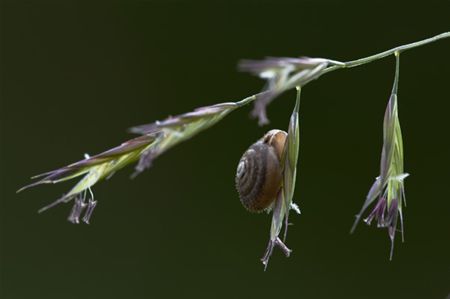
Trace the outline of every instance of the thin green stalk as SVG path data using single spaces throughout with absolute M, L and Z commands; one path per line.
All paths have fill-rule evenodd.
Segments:
M 450 32 L 445 32 L 430 38 L 404 45 L 403 45 L 366 57 L 346 62 L 342 62 L 334 60 L 328 60 L 329 66 L 327 67 L 323 67 L 319 65 L 310 73 L 309 77 L 305 80 L 304 76 L 301 72 L 294 75 L 286 81 L 284 85 L 279 87 L 279 90 L 285 91 L 299 86 L 303 86 L 325 74 L 337 70 L 347 68 L 351 68 L 367 64 L 384 58 L 388 56 L 415 48 L 443 39 L 450 37 Z M 239 107 L 243 106 L 256 100 L 258 96 L 264 93 L 258 93 L 239 102 L 238 101 Z
M 450 38 L 450 32 L 445 32 L 430 38 L 404 45 L 393 48 L 377 54 L 355 60 L 350 61 L 337 64 L 329 67 L 325 69 L 322 73 L 323 74 L 339 69 L 344 68 L 350 68 L 360 66 L 386 57 L 396 53 L 397 52 L 399 53 L 407 50 L 415 48 L 446 38 Z
M 297 94 L 296 99 L 296 103 L 294 108 L 294 112 L 297 113 L 299 112 L 300 103 L 301 93 L 301 86 L 297 86 L 296 88 Z
M 399 70 L 400 60 L 399 62 L 400 56 L 400 52 L 395 52 L 396 61 L 396 65 L 395 76 L 394 82 L 392 90 L 392 94 L 397 94 L 398 89 L 399 75 Z

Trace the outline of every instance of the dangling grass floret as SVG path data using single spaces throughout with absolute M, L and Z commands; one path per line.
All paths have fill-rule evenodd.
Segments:
M 383 144 L 380 167 L 380 174 L 376 179 L 367 196 L 364 204 L 360 212 L 357 216 L 351 231 L 353 233 L 364 212 L 376 200 L 378 200 L 372 211 L 364 220 L 369 226 L 373 220 L 376 220 L 378 228 L 387 228 L 391 244 L 390 259 L 392 259 L 393 254 L 395 234 L 398 229 L 402 233 L 402 242 L 404 239 L 403 218 L 402 205 L 406 203 L 404 187 L 404 179 L 410 174 L 404 173 L 403 160 L 403 144 L 398 112 L 397 94 L 399 75 L 399 61 L 400 53 L 396 52 L 396 68 L 394 84 L 390 98 L 385 112 L 383 132 Z

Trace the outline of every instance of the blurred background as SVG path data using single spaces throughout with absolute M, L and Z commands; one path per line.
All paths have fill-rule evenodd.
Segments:
M 244 58 L 260 59 L 269 56 L 312 56 L 348 61 L 450 30 L 449 1 L 426 1 L 426 6 L 407 3 L 344 1 L 114 1 L 102 3 L 66 1 L 1 1 L 0 204 L 0 299 L 45 298 L 325 298 L 445 298 L 450 292 L 450 239 L 448 187 L 449 170 L 450 39 L 404 53 L 401 60 L 399 95 L 399 107 L 405 147 L 405 170 L 412 174 L 406 181 L 405 244 L 397 237 L 393 261 L 389 261 L 390 242 L 386 231 L 360 224 L 354 236 L 348 232 L 378 171 L 382 141 L 382 120 L 394 77 L 394 57 L 362 67 L 331 73 L 308 85 L 302 92 L 300 161 L 295 199 L 304 214 L 291 216 L 292 227 L 286 244 L 294 251 L 289 259 L 276 249 L 266 272 L 259 260 L 267 244 L 271 216 L 248 213 L 241 205 L 234 187 L 235 169 L 244 150 L 271 128 L 286 129 L 294 103 L 295 91 L 286 93 L 269 107 L 270 125 L 261 128 L 249 116 L 250 106 L 234 112 L 213 128 L 176 147 L 156 160 L 152 168 L 130 181 L 131 166 L 93 188 L 99 204 L 89 225 L 73 225 L 66 220 L 72 205 L 61 205 L 38 216 L 37 210 L 55 200 L 76 182 L 40 187 L 16 195 L 16 189 L 30 182 L 29 177 L 82 159 L 84 153 L 96 154 L 130 138 L 126 128 L 219 102 L 236 101 L 261 90 L 263 81 L 237 71 L 237 62 Z

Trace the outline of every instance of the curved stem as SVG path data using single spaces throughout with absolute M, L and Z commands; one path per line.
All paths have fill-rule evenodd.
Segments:
M 396 61 L 396 65 L 395 76 L 394 82 L 392 90 L 392 94 L 397 94 L 399 78 L 399 72 L 400 56 L 400 52 L 395 52 Z
M 318 65 L 306 81 L 303 73 L 299 78 L 295 75 L 286 82 L 284 87 L 279 89 L 285 91 L 295 87 L 296 88 L 301 85 L 303 86 L 312 81 L 318 78 L 322 75 L 339 69 L 357 67 L 386 57 L 395 54 L 398 58 L 401 52 L 428 44 L 442 39 L 450 37 L 450 31 L 449 31 L 423 40 L 400 46 L 387 50 L 383 52 L 366 57 L 346 62 L 342 62 L 333 60 L 327 60 L 331 65 L 327 67 L 323 67 L 323 65 Z M 238 108 L 253 102 L 265 94 L 271 92 L 268 90 L 248 97 L 236 103 Z M 299 84 L 298 80 L 302 80 L 301 84 Z
M 294 112 L 297 113 L 299 112 L 300 102 L 301 90 L 301 86 L 297 86 L 296 89 L 297 93 L 295 106 L 294 108 Z
M 450 32 L 445 32 L 430 38 L 404 45 L 393 48 L 380 53 L 376 54 L 366 57 L 354 60 L 331 66 L 325 69 L 322 73 L 323 74 L 339 69 L 344 68 L 349 68 L 356 67 L 362 65 L 384 58 L 397 52 L 400 53 L 404 51 L 422 46 L 442 39 L 450 37 Z
M 349 68 L 357 66 L 371 62 L 385 57 L 393 54 L 396 52 L 400 52 L 404 51 L 434 42 L 438 40 L 450 37 L 450 32 L 446 32 L 427 39 L 400 46 L 394 48 L 374 55 L 367 57 L 351 61 L 345 63 L 345 67 Z

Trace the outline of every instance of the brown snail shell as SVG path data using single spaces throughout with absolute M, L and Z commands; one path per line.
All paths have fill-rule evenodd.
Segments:
M 237 172 L 235 180 L 236 184 L 236 188 L 239 194 L 240 200 L 244 207 L 251 212 L 260 212 L 268 208 L 272 204 L 281 188 L 282 176 L 282 171 L 281 160 L 287 136 L 287 132 L 280 130 L 271 130 L 265 134 L 262 138 L 252 145 L 249 148 L 243 155 L 238 165 Z

